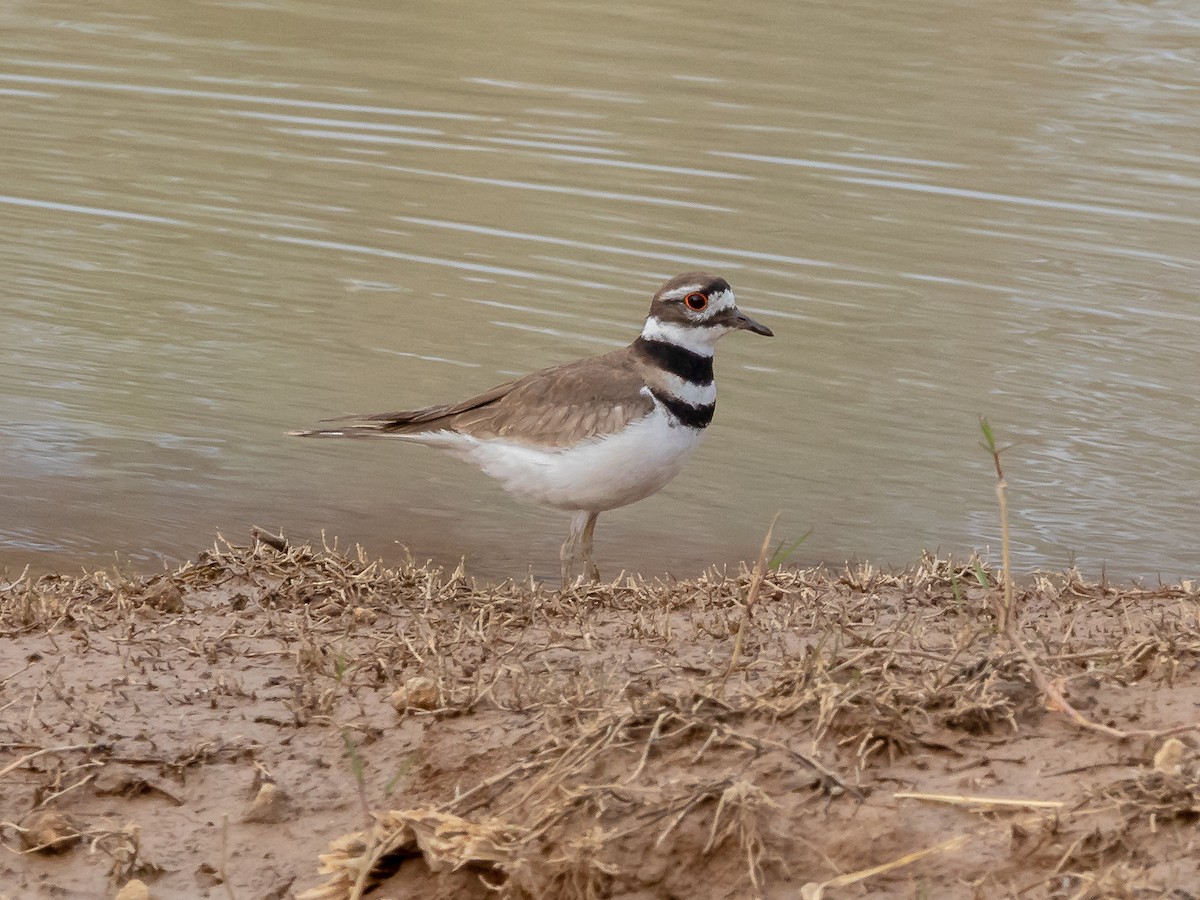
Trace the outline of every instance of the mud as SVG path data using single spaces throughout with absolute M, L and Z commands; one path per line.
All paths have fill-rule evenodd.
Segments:
M 1198 722 L 1200 625 L 1195 585 L 1120 586 L 1087 583 L 1073 572 L 1033 576 L 1017 587 L 1022 653 L 996 625 L 996 575 L 977 561 L 921 560 L 906 571 L 789 569 L 766 574 L 748 616 L 752 572 L 710 572 L 688 582 L 631 580 L 564 591 L 527 582 L 490 585 L 412 562 L 389 568 L 359 552 L 220 545 L 175 572 L 0 579 L 0 897 L 239 898 L 623 898 L 826 897 L 1034 898 L 1189 897 L 1200 895 Z M 1074 721 L 1037 686 L 1031 663 L 1085 720 Z

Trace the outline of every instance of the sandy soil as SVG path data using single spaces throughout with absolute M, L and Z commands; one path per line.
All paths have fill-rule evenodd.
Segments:
M 463 575 L 408 564 L 395 569 L 332 551 L 219 546 L 178 571 L 150 578 L 114 573 L 0 583 L 0 898 L 246 898 L 638 898 L 1111 898 L 1200 896 L 1200 777 L 1194 732 L 1200 695 L 1198 595 L 1192 586 L 1122 588 L 1084 583 L 1072 573 L 1033 577 L 1019 590 L 1025 656 L 996 629 L 992 575 L 977 564 L 925 559 L 906 572 L 789 570 L 768 574 L 747 620 L 751 575 L 709 573 L 694 581 L 624 583 L 562 592 L 531 584 L 475 585 Z M 1074 723 L 1032 684 L 1032 661 L 1092 723 L 1128 733 L 1118 736 Z

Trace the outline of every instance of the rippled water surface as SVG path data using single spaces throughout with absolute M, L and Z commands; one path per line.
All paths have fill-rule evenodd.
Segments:
M 593 4 L 234 2 L 26 2 L 0 10 L 0 566 L 54 568 L 195 556 L 217 530 L 240 543 L 253 523 L 319 539 L 321 531 L 393 557 L 399 547 L 489 576 L 553 575 L 565 517 L 518 504 L 475 470 L 422 448 L 383 443 L 293 441 L 282 432 L 337 413 L 401 408 L 462 397 L 519 373 L 626 343 L 636 333 L 652 292 L 665 277 L 700 266 L 726 275 L 746 309 L 777 330 L 773 342 L 741 334 L 725 339 L 716 360 L 721 397 L 712 433 L 685 473 L 657 497 L 601 518 L 596 540 L 602 569 L 690 574 L 703 564 L 751 557 L 777 508 L 783 536 L 812 531 L 796 560 L 910 562 L 923 548 L 996 550 L 998 534 L 990 461 L 977 445 L 980 413 L 1015 447 L 1006 455 L 1019 567 L 1080 566 L 1119 577 L 1196 575 L 1200 524 L 1200 16 L 1191 2 L 820 2 Z

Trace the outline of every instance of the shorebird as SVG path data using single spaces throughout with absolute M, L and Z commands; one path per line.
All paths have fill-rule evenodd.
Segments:
M 600 580 L 593 556 L 593 534 L 599 514 L 652 496 L 676 476 L 701 441 L 714 414 L 716 395 L 712 361 L 716 342 L 727 333 L 740 330 L 773 337 L 773 331 L 740 311 L 726 279 L 701 272 L 689 272 L 670 279 L 656 291 L 640 335 L 628 346 L 611 352 L 540 370 L 463 401 L 413 410 L 343 417 L 325 421 L 348 423 L 334 428 L 289 432 L 294 436 L 330 438 L 395 438 L 440 449 L 481 468 L 517 497 L 573 513 L 569 531 L 560 553 L 563 587 L 571 583 L 574 562 L 581 557 L 589 580 Z

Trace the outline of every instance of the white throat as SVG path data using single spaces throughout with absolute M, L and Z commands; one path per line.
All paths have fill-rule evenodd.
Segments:
M 661 321 L 655 317 L 648 317 L 640 334 L 645 340 L 658 341 L 675 345 L 702 356 L 713 357 L 716 340 L 724 334 L 726 329 L 718 327 L 699 327 Z

